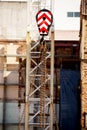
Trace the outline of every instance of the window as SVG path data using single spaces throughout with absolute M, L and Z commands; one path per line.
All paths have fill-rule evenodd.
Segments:
M 73 12 L 67 12 L 67 17 L 73 17 Z
M 67 12 L 67 17 L 80 17 L 80 12 Z
M 74 16 L 76 17 L 80 17 L 80 12 L 74 12 Z

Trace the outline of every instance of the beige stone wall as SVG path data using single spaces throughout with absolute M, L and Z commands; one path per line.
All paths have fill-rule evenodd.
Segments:
M 83 48 L 81 52 L 82 53 L 81 66 L 81 117 L 82 125 L 83 129 L 85 127 L 87 128 L 87 19 L 85 16 L 82 20 L 82 24 L 83 22 L 82 27 L 82 34 L 81 41 L 82 39 L 81 43 L 81 47 Z M 86 116 L 85 115 L 86 112 Z M 85 119 L 86 118 L 86 121 Z M 85 126 L 84 125 L 85 123 Z
M 82 127 L 84 127 L 84 121 L 85 121 L 84 117 L 84 113 L 87 113 L 87 61 L 85 62 L 81 62 L 81 80 L 82 78 L 81 83 L 81 112 L 82 116 L 81 114 L 82 118 Z M 87 125 L 87 122 L 86 123 Z

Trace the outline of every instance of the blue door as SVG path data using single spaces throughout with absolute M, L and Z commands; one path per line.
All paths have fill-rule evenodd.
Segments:
M 60 130 L 79 130 L 80 126 L 79 127 L 80 123 L 80 99 L 78 85 L 79 87 L 80 77 L 80 73 L 79 71 L 69 70 L 61 70 L 60 73 L 60 96 L 59 111 L 59 126 Z

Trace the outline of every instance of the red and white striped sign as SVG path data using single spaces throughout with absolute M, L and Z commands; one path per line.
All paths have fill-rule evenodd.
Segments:
M 48 35 L 49 30 L 53 20 L 53 16 L 51 12 L 52 11 L 50 11 L 46 9 L 43 9 L 41 10 L 37 13 L 36 18 L 37 23 L 40 35 Z

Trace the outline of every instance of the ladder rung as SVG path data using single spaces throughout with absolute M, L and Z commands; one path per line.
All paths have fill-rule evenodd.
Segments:
M 40 127 L 40 123 L 29 123 L 29 125 L 33 125 L 38 126 Z M 42 125 L 46 125 L 47 126 L 51 124 L 49 123 L 42 123 Z

